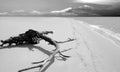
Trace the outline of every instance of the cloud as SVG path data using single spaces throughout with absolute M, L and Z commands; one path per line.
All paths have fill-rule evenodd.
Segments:
M 94 7 L 88 5 L 84 5 L 82 6 L 77 7 L 80 8 L 85 8 L 94 9 Z
M 109 5 L 115 4 L 119 2 L 120 2 L 120 0 L 75 0 L 72 2 L 77 3 L 89 3 L 102 4 L 109 4 L 107 5 L 111 4 Z
M 41 12 L 36 10 L 34 10 L 29 13 L 36 14 L 41 14 Z
M 61 10 L 55 11 L 51 11 L 51 13 L 62 13 L 67 11 L 73 8 L 71 7 Z
M 7 12 L 4 12 L 0 13 L 0 15 L 7 15 L 9 13 Z

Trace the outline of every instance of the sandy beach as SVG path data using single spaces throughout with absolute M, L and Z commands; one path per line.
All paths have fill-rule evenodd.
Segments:
M 71 56 L 68 60 L 64 61 L 60 61 L 56 59 L 53 62 L 45 71 L 46 72 L 120 72 L 120 47 L 117 43 L 116 45 L 116 39 L 111 38 L 107 36 L 105 36 L 105 34 L 100 32 L 96 29 L 87 24 L 86 22 L 75 20 L 71 18 L 28 18 L 30 19 L 24 18 L 16 18 L 12 17 L 14 18 L 0 18 L 0 40 L 4 40 L 10 37 L 11 36 L 15 36 L 21 33 L 23 33 L 29 29 L 33 29 L 39 31 L 52 31 L 55 33 L 51 34 L 50 34 L 47 36 L 57 41 L 63 41 L 68 39 L 69 38 L 73 38 L 77 40 L 70 42 L 62 44 L 58 44 L 60 45 L 60 49 L 61 51 L 67 49 L 71 48 L 72 49 L 68 51 L 63 53 L 63 54 Z M 35 66 L 30 63 L 37 61 L 40 61 L 47 58 L 48 57 L 47 53 L 48 55 L 47 51 L 51 51 L 50 52 L 54 49 L 54 47 L 50 45 L 49 46 L 47 42 L 43 41 L 41 41 L 40 44 L 34 45 L 36 46 L 26 45 L 26 46 L 10 48 L 0 49 L 0 72 L 17 72 L 18 70 L 32 66 Z M 39 70 L 40 69 L 33 69 L 25 72 L 35 72 Z M 31 51 L 27 48 L 32 47 L 34 51 Z M 39 48 L 39 50 L 37 49 L 35 48 Z

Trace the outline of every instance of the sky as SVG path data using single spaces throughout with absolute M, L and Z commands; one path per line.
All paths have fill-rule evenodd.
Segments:
M 26 10 L 24 11 L 37 10 L 47 12 L 48 11 L 57 10 L 64 9 L 68 7 L 76 7 L 80 5 L 82 3 L 88 3 L 103 4 L 114 4 L 120 2 L 120 0 L 0 0 L 0 11 L 5 11 L 20 10 Z
M 83 3 L 91 3 L 100 4 L 104 4 L 102 5 L 107 4 L 105 5 L 115 4 L 119 2 L 120 2 L 120 0 L 74 0 L 74 2 Z

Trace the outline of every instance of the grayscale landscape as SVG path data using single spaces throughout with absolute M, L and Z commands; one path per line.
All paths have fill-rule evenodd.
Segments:
M 120 72 L 120 0 L 0 0 L 0 72 Z

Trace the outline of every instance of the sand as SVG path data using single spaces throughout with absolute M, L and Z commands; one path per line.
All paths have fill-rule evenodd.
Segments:
M 42 31 L 49 30 L 54 32 L 53 36 L 52 34 L 48 35 L 48 37 L 50 37 L 55 40 L 59 41 L 63 41 L 68 39 L 69 38 L 73 38 L 77 39 L 75 41 L 63 44 L 59 44 L 61 49 L 59 50 L 62 50 L 72 48 L 72 49 L 66 52 L 63 53 L 66 55 L 72 56 L 67 60 L 65 61 L 60 61 L 56 59 L 53 62 L 45 71 L 46 72 L 120 72 L 120 47 L 113 42 L 108 36 L 108 38 L 102 35 L 102 33 L 99 33 L 95 30 L 91 29 L 91 27 L 86 23 L 85 22 L 72 19 L 68 18 L 41 18 L 33 19 L 35 18 L 25 19 L 18 18 L 16 19 L 7 19 L 1 18 L 0 21 L 1 22 L 0 27 L 0 40 L 3 39 L 3 40 L 8 38 L 11 36 L 15 36 L 19 34 L 20 33 L 22 33 L 31 28 L 32 29 L 34 29 L 38 31 Z M 0 52 L 0 72 L 16 72 L 21 69 L 24 68 L 32 66 L 35 66 L 31 64 L 33 62 L 42 60 L 48 57 L 48 51 L 50 51 L 54 49 L 54 47 L 50 45 L 47 44 L 47 42 L 43 41 L 38 44 L 34 46 L 28 45 L 20 47 L 9 48 L 1 49 Z M 34 72 L 39 70 L 37 69 L 33 69 L 25 72 Z M 34 51 L 31 51 L 27 48 L 32 47 Z M 39 48 L 39 50 L 37 49 L 35 48 Z

